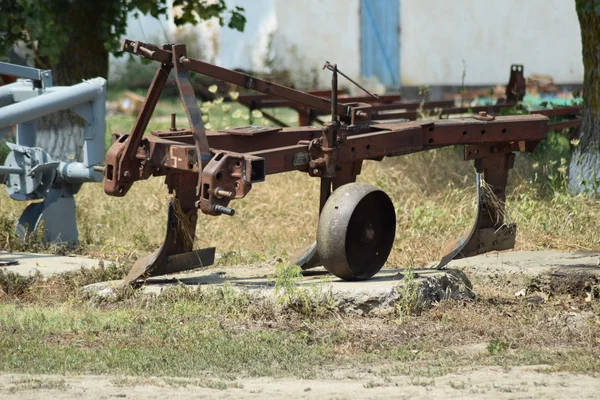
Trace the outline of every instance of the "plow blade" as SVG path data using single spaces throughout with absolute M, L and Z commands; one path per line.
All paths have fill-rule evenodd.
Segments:
M 307 249 L 301 250 L 297 256 L 295 261 L 295 265 L 300 266 L 304 270 L 314 268 L 321 265 L 321 263 L 317 251 L 317 243 L 315 240 Z
M 124 279 L 123 284 L 130 285 L 138 279 L 175 273 L 212 265 L 215 257 L 215 248 L 213 247 L 192 251 L 193 237 L 188 238 L 190 228 L 186 228 L 179 218 L 176 217 L 176 211 L 172 199 L 169 203 L 167 223 L 167 230 L 165 240 L 159 249 L 151 255 L 141 258 L 136 261 L 127 275 Z
M 456 240 L 447 244 L 442 252 L 442 257 L 435 269 L 443 269 L 451 260 L 474 256 L 492 251 L 506 250 L 514 248 L 516 235 L 516 224 L 505 224 L 501 221 L 497 221 L 491 226 L 485 226 L 489 224 L 489 209 L 492 207 L 498 207 L 489 203 L 483 193 L 482 189 L 481 174 L 477 172 L 476 176 L 477 194 L 477 203 L 476 220 L 469 232 Z
M 215 253 L 215 247 L 211 247 L 185 253 L 178 254 L 166 257 L 166 261 L 160 254 L 160 249 L 151 255 L 138 259 L 133 266 L 125 278 L 123 284 L 128 285 L 141 278 L 170 274 L 194 269 L 209 266 L 214 263 Z

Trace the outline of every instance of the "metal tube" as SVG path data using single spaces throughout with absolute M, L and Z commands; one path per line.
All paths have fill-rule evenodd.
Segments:
M 70 87 L 67 87 L 59 91 L 43 95 L 25 102 L 10 105 L 0 108 L 0 128 L 25 122 L 59 111 L 69 109 L 81 104 L 93 101 L 101 94 L 106 81 L 104 78 L 95 78 Z
M 0 86 L 0 108 L 8 105 L 14 103 L 13 90 L 20 87 L 25 86 L 20 82 L 16 82 L 4 86 Z M 30 88 L 33 86 L 29 84 Z
M 18 167 L 14 167 L 0 166 L 0 174 L 22 174 L 24 173 L 22 169 Z
M 41 80 L 42 70 L 30 67 L 18 65 L 2 62 L 0 62 L 0 72 L 6 75 L 30 79 L 35 80 Z
M 68 162 L 70 163 L 61 162 L 57 170 L 58 174 L 58 178 L 61 182 L 73 184 L 88 182 L 103 182 L 103 174 L 92 166 L 87 166 L 80 162 Z
M 332 79 L 331 83 L 332 87 L 331 98 L 331 118 L 332 122 L 336 122 L 338 117 L 337 112 L 337 100 L 338 98 L 337 93 L 338 85 L 337 68 L 337 64 L 334 64 L 332 71 Z

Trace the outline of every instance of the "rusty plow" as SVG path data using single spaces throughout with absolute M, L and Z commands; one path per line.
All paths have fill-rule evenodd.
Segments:
M 376 160 L 448 146 L 464 146 L 464 161 L 473 161 L 477 173 L 478 207 L 474 225 L 470 232 L 448 247 L 437 267 L 442 268 L 452 259 L 512 248 L 515 242 L 516 226 L 505 222 L 504 211 L 506 183 L 516 152 L 531 152 L 548 132 L 548 117 L 539 114 L 504 116 L 481 114 L 471 115 L 427 121 L 411 121 L 405 118 L 379 118 L 380 112 L 393 110 L 393 104 L 374 104 L 364 101 L 350 101 L 338 96 L 338 75 L 345 77 L 335 64 L 326 64 L 327 73 L 331 74 L 331 92 L 311 94 L 193 59 L 187 55 L 185 45 L 155 45 L 125 40 L 122 47 L 124 51 L 158 62 L 157 69 L 141 110 L 130 132 L 113 134 L 113 143 L 107 154 L 104 172 L 104 189 L 108 195 L 124 197 L 135 182 L 162 175 L 171 195 L 165 241 L 155 253 L 137 261 L 125 279 L 125 284 L 134 284 L 146 277 L 174 273 L 210 265 L 214 262 L 215 248 L 194 251 L 193 245 L 199 213 L 215 217 L 235 215 L 232 201 L 245 197 L 254 185 L 264 181 L 268 175 L 298 171 L 320 180 L 319 207 L 320 213 L 315 242 L 297 258 L 297 263 L 306 269 L 320 264 L 337 277 L 347 280 L 363 280 L 371 278 L 384 266 L 393 246 L 396 229 L 395 209 L 392 201 L 384 191 L 372 185 L 356 182 L 364 160 Z M 325 125 L 276 128 L 255 126 L 246 126 L 216 131 L 205 130 L 196 98 L 189 80 L 189 72 L 202 74 L 271 96 L 300 108 L 314 110 L 320 115 L 332 115 Z M 174 120 L 169 130 L 145 132 L 170 72 L 175 74 L 179 96 L 187 117 L 188 128 L 177 128 Z M 370 99 L 382 100 L 378 96 L 368 93 Z

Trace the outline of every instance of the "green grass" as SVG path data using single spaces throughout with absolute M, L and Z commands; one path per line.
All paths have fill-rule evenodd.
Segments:
M 532 309 L 526 299 L 519 301 L 487 294 L 482 287 L 477 302 L 445 301 L 408 318 L 398 319 L 396 315 L 361 317 L 314 312 L 305 307 L 290 306 L 278 308 L 225 286 L 220 289 L 192 289 L 181 285 L 167 290 L 159 297 L 148 297 L 135 290 L 124 291 L 113 297 L 105 298 L 81 292 L 81 286 L 91 281 L 106 279 L 118 271 L 98 268 L 44 279 L 38 277 L 16 283 L 6 279 L 6 273 L 0 273 L 0 350 L 0 370 L 23 373 L 111 374 L 115 375 L 225 378 L 267 376 L 279 377 L 328 378 L 341 366 L 352 371 L 371 371 L 385 379 L 396 375 L 409 375 L 426 380 L 476 366 L 499 366 L 505 368 L 522 365 L 536 365 L 544 372 L 561 371 L 596 375 L 600 373 L 600 361 L 597 356 L 600 333 L 597 328 L 600 318 L 593 305 L 581 299 L 559 296 Z M 280 271 L 273 276 L 285 294 L 287 282 L 295 276 Z M 582 314 L 577 325 L 573 325 L 573 309 Z M 477 344 L 477 352 L 469 349 Z
M 0 271 L 0 362 L 1 371 L 37 373 L 90 373 L 180 377 L 217 376 L 221 377 L 264 376 L 330 377 L 340 366 L 360 372 L 370 368 L 383 377 L 401 374 L 415 375 L 414 384 L 428 386 L 434 377 L 474 366 L 542 365 L 542 370 L 600 374 L 597 298 L 588 303 L 577 297 L 557 297 L 536 308 L 494 288 L 478 287 L 477 302 L 445 301 L 417 314 L 411 301 L 398 305 L 397 314 L 375 317 L 351 317 L 315 307 L 294 285 L 300 271 L 288 268 L 290 255 L 313 242 L 318 219 L 318 180 L 297 172 L 266 177 L 266 183 L 256 184 L 246 198 L 232 203 L 237 212 L 234 218 L 200 216 L 195 247 L 217 246 L 219 266 L 274 260 L 273 280 L 278 286 L 281 309 L 268 308 L 229 288 L 211 292 L 176 288 L 159 297 L 143 297 L 133 290 L 118 291 L 116 298 L 104 299 L 81 294 L 80 287 L 92 282 L 120 278 L 136 258 L 156 250 L 163 240 L 168 194 L 162 179 L 137 182 L 125 198 L 106 197 L 101 185 L 85 184 L 76 196 L 81 245 L 76 250 L 43 245 L 37 236 L 24 243 L 18 240 L 12 229 L 26 203 L 12 201 L 0 191 L 0 249 L 83 254 L 107 259 L 106 267 L 58 276 L 45 281 L 38 276 L 23 279 Z M 393 200 L 397 215 L 396 238 L 387 266 L 418 268 L 436 260 L 443 245 L 469 228 L 474 216 L 475 195 L 473 167 L 461 159 L 460 149 L 446 148 L 375 162 L 366 162 L 358 180 L 373 183 L 385 190 Z M 584 196 L 570 197 L 565 190 L 570 144 L 556 134 L 533 155 L 518 155 L 508 190 L 508 216 L 518 223 L 517 250 L 584 250 L 600 248 L 600 209 L 597 201 Z M 216 129 L 250 124 L 250 114 L 241 106 L 216 102 L 203 104 L 207 128 Z M 162 100 L 148 130 L 169 128 L 171 111 L 177 113 L 179 127 L 187 125 L 180 105 L 176 99 Z M 112 114 L 107 120 L 107 132 L 129 132 L 135 117 Z M 575 309 L 586 321 L 575 331 L 568 329 L 565 317 Z M 292 110 L 273 110 L 277 117 L 292 123 L 296 117 Z M 482 344 L 484 349 L 473 353 L 464 347 Z M 253 124 L 268 125 L 255 111 Z M 407 300 L 415 295 L 407 285 Z M 111 102 L 119 99 L 119 93 L 110 95 Z
M 215 315 L 209 314 L 208 304 L 200 305 L 193 302 L 179 302 L 150 310 L 136 309 L 102 310 L 90 308 L 49 307 L 3 305 L 0 309 L 0 346 L 3 356 L 0 362 L 0 370 L 31 373 L 121 374 L 149 376 L 172 376 L 193 377 L 205 371 L 220 376 L 309 376 L 317 369 L 332 361 L 331 351 L 323 344 L 307 345 L 308 338 L 289 332 L 270 332 L 259 329 L 239 332 L 220 327 Z
M 274 126 L 272 122 L 263 117 L 261 112 L 257 110 L 251 112 L 244 106 L 234 102 L 223 103 L 220 99 L 212 102 L 199 102 L 203 117 L 203 121 L 207 130 L 215 130 L 247 125 Z M 160 100 L 150 121 L 147 131 L 169 129 L 171 122 L 170 118 L 172 113 L 176 114 L 177 127 L 189 127 L 186 115 L 179 99 L 172 97 L 167 97 Z M 137 117 L 135 116 L 120 114 L 113 114 L 106 119 L 106 147 L 110 147 L 111 133 L 126 133 L 130 131 Z M 265 111 L 292 126 L 297 125 L 298 121 L 297 114 L 293 110 L 285 108 L 275 108 L 273 109 L 265 109 Z M 116 103 L 121 100 L 123 91 L 112 91 L 109 97 Z M 142 91 L 139 95 L 146 95 Z
M 238 309 L 228 308 L 213 294 L 186 291 L 152 299 L 133 298 L 101 305 L 73 300 L 57 305 L 5 303 L 0 306 L 0 369 L 5 371 L 40 374 L 56 373 L 186 377 L 193 378 L 214 376 L 227 379 L 259 376 L 313 378 L 327 378 L 338 367 L 374 372 L 383 378 L 400 375 L 409 375 L 423 381 L 474 366 L 500 366 L 506 368 L 519 365 L 536 365 L 544 372 L 561 371 L 591 374 L 600 374 L 600 361 L 597 357 L 597 332 L 593 334 L 587 329 L 566 336 L 549 323 L 539 323 L 546 317 L 561 316 L 550 308 L 527 313 L 519 326 L 501 315 L 506 309 L 495 310 L 480 305 L 469 311 L 449 302 L 443 307 L 453 320 L 442 329 L 435 326 L 437 311 L 425 313 L 400 326 L 396 322 L 372 318 L 362 321 L 351 318 L 317 318 L 297 319 L 295 313 L 274 314 L 251 311 L 252 305 Z M 489 351 L 497 346 L 493 338 L 484 352 L 471 353 L 461 347 L 499 334 L 512 344 L 510 350 L 503 345 L 501 351 Z M 486 319 L 474 316 L 487 313 Z

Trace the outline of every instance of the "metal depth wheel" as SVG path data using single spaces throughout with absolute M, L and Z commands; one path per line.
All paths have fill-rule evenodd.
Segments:
M 372 185 L 360 183 L 351 183 L 342 186 L 335 190 L 324 205 L 319 219 L 317 235 L 317 251 L 324 267 L 330 272 L 340 278 L 353 281 L 369 279 L 383 267 L 390 253 L 395 238 L 396 218 L 393 203 L 385 192 Z

